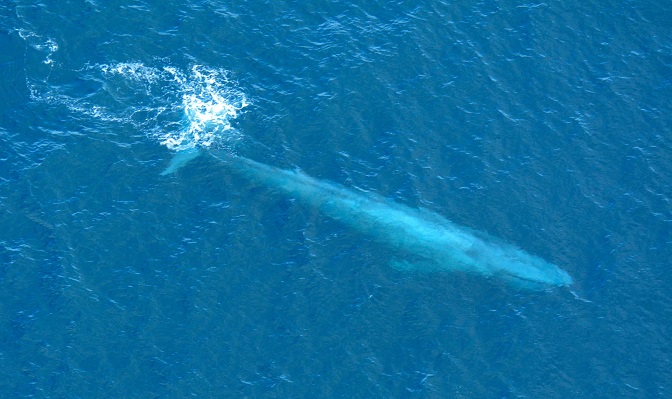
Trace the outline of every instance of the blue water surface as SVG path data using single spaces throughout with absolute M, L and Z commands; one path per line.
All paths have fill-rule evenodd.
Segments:
M 315 1 L 115 0 L 13 0 L 0 2 L 0 394 L 8 398 L 267 398 L 463 398 L 672 397 L 672 307 L 672 4 L 658 1 L 588 2 Z M 213 152 L 234 154 L 286 170 L 296 170 L 360 193 L 435 212 L 458 224 L 501 239 L 561 267 L 573 277 L 572 286 L 538 290 L 517 289 L 499 279 L 457 272 L 410 272 L 390 267 L 391 249 L 300 201 L 229 172 Z M 204 153 L 170 175 L 161 175 L 177 151 L 194 148 Z

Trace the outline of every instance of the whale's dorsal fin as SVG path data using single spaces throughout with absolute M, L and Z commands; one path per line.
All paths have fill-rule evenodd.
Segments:
M 163 176 L 171 174 L 175 172 L 197 157 L 202 153 L 202 150 L 198 148 L 189 148 L 187 149 L 181 150 L 175 153 L 169 164 L 166 168 L 161 174 Z

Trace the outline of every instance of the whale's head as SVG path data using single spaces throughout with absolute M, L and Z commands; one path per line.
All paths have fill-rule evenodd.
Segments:
M 497 243 L 485 254 L 481 255 L 487 258 L 482 260 L 488 267 L 493 274 L 498 276 L 517 286 L 534 289 L 542 289 L 550 287 L 570 286 L 573 282 L 572 278 L 566 271 L 555 265 L 539 257 L 530 254 L 514 246 L 503 243 Z

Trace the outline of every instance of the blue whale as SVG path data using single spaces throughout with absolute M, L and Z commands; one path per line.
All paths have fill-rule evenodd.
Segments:
M 566 271 L 515 246 L 481 232 L 458 225 L 431 211 L 409 207 L 371 193 L 354 191 L 338 184 L 316 179 L 300 172 L 280 169 L 239 156 L 211 153 L 234 173 L 252 182 L 266 186 L 318 209 L 325 215 L 371 237 L 376 241 L 390 248 L 396 259 L 390 263 L 397 269 L 407 271 L 454 271 L 500 278 L 520 287 L 534 289 L 572 285 L 572 279 Z M 163 174 L 170 174 L 197 156 L 200 151 L 191 150 L 183 154 L 178 153 Z

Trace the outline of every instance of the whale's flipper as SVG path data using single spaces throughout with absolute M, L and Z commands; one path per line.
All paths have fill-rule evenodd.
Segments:
M 397 270 L 403 272 L 417 271 L 418 270 L 417 266 L 410 262 L 402 260 L 401 260 L 394 259 L 389 262 L 389 264 L 392 268 Z
M 432 272 L 439 270 L 440 266 L 430 260 L 422 259 L 417 259 L 413 261 L 403 260 L 397 259 L 393 259 L 389 261 L 389 265 L 394 269 L 403 272 L 425 273 Z
M 201 154 L 202 150 L 198 148 L 188 148 L 190 149 L 181 150 L 176 153 L 165 170 L 160 174 L 163 176 L 173 173 L 184 166 L 189 162 L 197 157 Z

